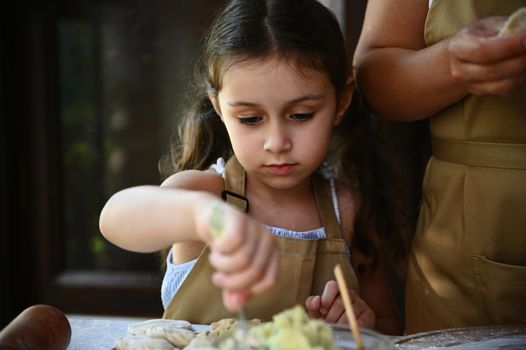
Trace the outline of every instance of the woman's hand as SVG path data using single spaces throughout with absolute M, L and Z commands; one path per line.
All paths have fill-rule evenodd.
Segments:
M 330 323 L 347 323 L 347 317 L 345 313 L 345 310 L 338 286 L 336 281 L 332 280 L 328 281 L 321 296 L 309 296 L 305 302 L 306 309 L 310 317 L 315 318 L 322 319 Z M 358 325 L 369 328 L 374 328 L 376 319 L 375 313 L 355 291 L 350 290 L 350 297 L 354 313 L 356 317 Z
M 526 32 L 509 35 L 497 36 L 507 17 L 490 17 L 485 19 L 478 21 L 462 30 L 451 38 L 448 46 L 450 73 L 453 79 L 462 85 L 470 93 L 477 95 L 485 95 L 502 96 L 511 94 L 518 89 L 524 86 L 526 82 Z
M 198 234 L 210 247 L 211 251 L 209 258 L 212 265 L 216 270 L 212 278 L 213 283 L 223 290 L 223 302 L 229 311 L 236 311 L 246 302 L 250 295 L 260 293 L 269 289 L 275 285 L 277 277 L 279 253 L 272 234 L 254 220 L 231 205 L 218 201 L 208 204 L 196 215 L 196 226 Z

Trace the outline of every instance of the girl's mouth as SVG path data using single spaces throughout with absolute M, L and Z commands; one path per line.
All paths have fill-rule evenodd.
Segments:
M 295 164 L 272 164 L 266 166 L 269 172 L 275 175 L 279 175 L 282 176 L 290 174 L 294 169 L 295 168 Z

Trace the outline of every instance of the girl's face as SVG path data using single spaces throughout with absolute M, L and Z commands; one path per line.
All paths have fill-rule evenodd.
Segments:
M 293 65 L 284 60 L 273 58 L 262 61 L 247 61 L 234 65 L 223 75 L 222 88 L 212 101 L 228 132 L 235 154 L 247 173 L 250 179 L 262 182 L 266 185 L 276 189 L 286 189 L 305 183 L 320 165 L 328 152 L 333 127 L 339 123 L 350 102 L 352 89 L 349 82 L 348 91 L 338 100 L 334 87 L 326 74 L 310 69 L 299 70 Z

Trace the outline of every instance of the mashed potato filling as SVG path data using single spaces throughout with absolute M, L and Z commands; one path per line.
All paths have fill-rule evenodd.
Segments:
M 301 306 L 298 305 L 273 316 L 273 321 L 254 326 L 249 330 L 248 341 L 251 349 L 258 350 L 294 350 L 298 349 L 307 350 L 335 350 L 340 349 L 333 344 L 332 330 L 329 325 L 321 320 L 310 319 L 306 312 Z M 220 350 L 231 350 L 236 349 L 236 341 L 234 336 L 227 339 L 221 343 Z

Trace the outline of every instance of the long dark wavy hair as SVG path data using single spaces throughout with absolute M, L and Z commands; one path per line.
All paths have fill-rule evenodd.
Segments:
M 217 94 L 221 89 L 223 75 L 228 68 L 243 61 L 255 61 L 277 56 L 284 59 L 300 69 L 313 69 L 327 74 L 338 95 L 345 88 L 347 77 L 351 72 L 345 42 L 337 20 L 331 11 L 315 0 L 230 0 L 215 19 L 205 37 L 195 69 L 193 82 L 188 99 L 188 105 L 170 151 L 160 162 L 160 169 L 163 176 L 187 169 L 206 169 L 220 157 L 228 159 L 233 153 L 229 137 L 223 124 L 210 102 L 208 93 Z M 353 102 L 342 122 L 335 128 L 332 140 L 331 159 L 339 177 L 357 185 L 362 194 L 362 206 L 356 221 L 353 245 L 365 254 L 371 257 L 372 267 L 376 266 L 377 249 L 372 243 L 369 234 L 373 229 L 386 238 L 396 238 L 396 231 L 385 186 L 379 185 L 377 175 L 381 170 L 371 120 L 359 97 L 356 93 Z M 388 244 L 399 244 L 402 240 L 398 237 Z

